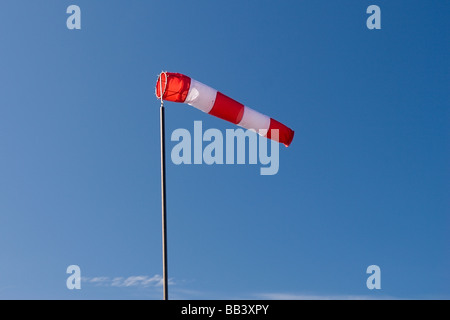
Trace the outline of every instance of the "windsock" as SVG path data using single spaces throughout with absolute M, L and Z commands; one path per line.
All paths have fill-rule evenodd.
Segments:
M 238 102 L 218 91 L 185 75 L 178 73 L 162 72 L 159 76 L 156 85 L 156 97 L 160 100 L 162 91 L 162 100 L 184 103 L 188 104 L 204 112 L 222 119 L 233 123 L 246 129 L 254 130 L 261 135 L 284 144 L 287 148 L 292 141 L 294 135 L 294 131 L 276 120 L 266 115 L 260 113 Z

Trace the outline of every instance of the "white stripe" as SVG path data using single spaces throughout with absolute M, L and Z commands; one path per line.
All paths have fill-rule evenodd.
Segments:
M 214 89 L 191 78 L 190 88 L 187 96 L 184 102 L 194 107 L 203 111 L 204 112 L 209 113 L 214 105 L 217 93 L 217 90 Z
M 267 130 L 265 131 L 266 133 L 269 128 L 270 124 L 270 117 L 269 117 L 254 110 L 246 106 L 245 105 L 243 116 L 241 120 L 238 124 L 238 125 L 247 129 L 248 129 L 259 132 L 259 130 Z

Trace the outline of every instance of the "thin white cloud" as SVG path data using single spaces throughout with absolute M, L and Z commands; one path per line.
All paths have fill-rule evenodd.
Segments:
M 259 293 L 254 295 L 259 299 L 268 300 L 391 300 L 396 298 L 388 296 L 382 296 L 358 295 L 328 295 L 306 294 L 302 294 L 280 293 Z
M 108 281 L 108 278 L 106 277 L 94 277 L 90 279 L 89 278 L 89 282 L 94 283 L 105 283 L 103 282 Z M 84 280 L 82 277 L 82 281 Z
M 142 286 L 144 287 L 153 286 L 162 286 L 163 278 L 159 275 L 154 275 L 153 277 L 145 276 L 130 276 L 126 278 L 115 278 L 113 283 L 110 285 L 114 286 L 121 287 Z
M 103 276 L 91 277 L 82 277 L 80 282 L 84 283 L 93 284 L 97 286 L 125 287 L 159 287 L 163 285 L 163 280 L 162 276 L 157 274 L 153 276 L 144 275 L 123 277 L 116 277 L 112 278 Z M 169 279 L 169 285 L 173 285 L 174 283 L 172 279 Z

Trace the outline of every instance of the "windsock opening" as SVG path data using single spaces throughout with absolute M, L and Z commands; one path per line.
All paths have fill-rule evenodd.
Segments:
M 163 100 L 175 102 L 184 102 L 189 91 L 190 86 L 191 78 L 180 73 L 176 73 L 162 72 L 158 78 L 156 86 L 156 97 L 161 100 L 161 87 L 163 92 Z

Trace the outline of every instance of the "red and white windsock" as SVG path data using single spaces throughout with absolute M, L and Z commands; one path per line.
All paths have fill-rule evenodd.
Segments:
M 162 72 L 158 78 L 156 86 L 156 95 L 159 100 L 162 92 L 162 100 L 175 102 L 186 103 L 204 112 L 235 124 L 247 129 L 253 130 L 262 135 L 270 139 L 283 143 L 286 147 L 290 145 L 295 132 L 283 124 L 266 115 L 260 113 L 232 99 L 218 91 L 189 77 L 179 73 Z M 278 130 L 278 135 L 273 133 L 273 129 Z

